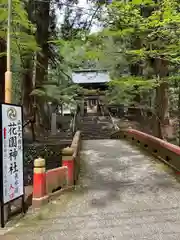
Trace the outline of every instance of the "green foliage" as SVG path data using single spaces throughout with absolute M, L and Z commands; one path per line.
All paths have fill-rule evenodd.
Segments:
M 25 54 L 32 51 L 37 51 L 38 49 L 34 35 L 35 29 L 32 23 L 29 21 L 27 13 L 24 7 L 24 3 L 20 0 L 13 0 L 12 3 L 12 19 L 11 32 L 12 50 L 13 56 L 16 56 L 16 54 Z M 0 37 L 4 39 L 6 39 L 7 29 L 8 7 L 7 8 L 8 1 L 6 0 L 0 0 L 0 6 L 1 4 L 0 13 Z M 23 30 L 28 30 L 28 34 L 26 31 Z
M 62 72 L 63 66 L 61 65 L 55 69 L 52 69 L 49 73 L 48 78 L 48 82 L 44 83 L 41 87 L 32 91 L 31 95 L 38 97 L 47 101 L 50 101 L 57 104 L 72 104 L 75 102 L 79 92 L 82 91 L 80 87 L 72 83 L 71 79 L 69 75 L 67 75 L 68 71 L 64 66 L 65 73 Z
M 131 99 L 130 95 L 134 94 L 134 87 L 136 86 L 138 90 L 136 94 L 144 92 L 148 93 L 150 89 L 154 89 L 161 84 L 162 81 L 171 81 L 177 71 L 180 61 L 180 21 L 179 0 L 163 0 L 156 2 L 152 0 L 134 0 L 132 1 L 115 1 L 107 7 L 106 27 L 100 32 L 89 36 L 88 41 L 85 45 L 86 51 L 86 57 L 93 60 L 98 59 L 98 64 L 107 68 L 110 72 L 111 80 L 110 85 L 109 96 L 112 96 L 113 102 L 116 97 L 122 99 L 122 95 L 126 94 L 127 98 Z M 115 88 L 119 89 L 120 93 L 114 94 Z M 133 66 L 135 70 L 131 70 Z

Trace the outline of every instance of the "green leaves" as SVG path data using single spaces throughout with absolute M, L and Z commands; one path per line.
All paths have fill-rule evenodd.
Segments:
M 152 0 L 132 0 L 132 4 L 137 5 L 139 5 L 144 4 L 142 5 L 147 4 L 154 4 L 154 1 Z
M 107 9 L 107 13 L 105 27 L 100 33 L 90 36 L 86 45 L 86 54 L 87 58 L 95 60 L 99 63 L 100 66 L 106 66 L 110 72 L 112 80 L 109 85 L 110 89 L 108 93 L 108 99 L 114 101 L 120 99 L 126 95 L 129 100 L 129 94 L 134 95 L 134 87 L 138 86 L 138 93 L 146 92 L 157 87 L 159 83 L 159 78 L 163 81 L 171 78 L 166 75 L 172 76 L 174 73 L 174 69 L 177 69 L 180 63 L 180 20 L 179 1 L 175 0 L 163 0 L 156 2 L 153 0 L 133 0 L 131 1 L 114 1 Z
M 55 69 L 53 69 L 49 70 L 48 81 L 49 82 L 44 83 L 40 88 L 36 89 L 34 89 L 30 94 L 46 101 L 50 101 L 55 103 L 58 104 L 72 104 L 76 102 L 76 98 L 81 90 L 80 86 L 75 85 L 71 82 L 71 78 L 67 75 L 62 73 L 63 67 L 65 71 L 65 66 L 60 65 Z
M 26 11 L 24 7 L 24 3 L 20 0 L 13 0 L 12 3 L 12 20 L 11 31 L 12 51 L 16 54 L 25 54 L 28 52 L 37 51 L 38 47 L 34 36 L 34 31 L 35 29 L 31 22 L 28 20 L 28 16 Z M 6 39 L 7 29 L 7 25 L 8 9 L 7 5 L 8 1 L 6 0 L 0 0 L 0 6 L 1 4 L 0 13 L 0 36 L 4 39 Z
M 157 83 L 155 79 L 153 81 L 153 79 L 151 80 L 145 81 L 143 77 L 129 76 L 125 77 L 120 77 L 119 79 L 115 79 L 110 82 L 109 85 L 112 86 L 124 86 L 122 87 L 127 88 L 131 87 L 136 86 L 146 89 L 150 89 L 158 85 L 157 84 Z

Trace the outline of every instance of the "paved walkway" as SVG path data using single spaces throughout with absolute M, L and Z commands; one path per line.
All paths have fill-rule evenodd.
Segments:
M 82 155 L 85 159 L 83 166 L 85 170 L 82 176 L 80 187 L 71 196 L 68 200 L 64 199 L 65 203 L 64 207 L 58 207 L 58 204 L 62 204 L 63 198 L 56 201 L 56 208 L 54 208 L 42 219 L 27 224 L 18 228 L 14 231 L 13 236 L 17 235 L 16 239 L 25 240 L 56 240 L 109 240 L 114 239 L 121 240 L 139 240 L 143 239 L 150 240 L 169 240 L 180 239 L 180 184 L 171 174 L 160 168 L 158 163 L 151 158 L 143 154 L 136 148 L 129 145 L 125 142 L 118 140 L 85 140 Z

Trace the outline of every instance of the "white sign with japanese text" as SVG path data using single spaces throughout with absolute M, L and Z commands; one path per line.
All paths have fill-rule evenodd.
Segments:
M 1 104 L 2 114 L 2 156 L 3 178 L 3 204 L 7 203 L 23 195 L 24 194 L 23 179 L 23 154 L 22 123 L 22 108 L 19 106 L 10 105 L 6 104 Z

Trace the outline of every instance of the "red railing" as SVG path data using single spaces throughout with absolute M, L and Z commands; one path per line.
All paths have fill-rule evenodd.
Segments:
M 179 174 L 180 168 L 180 147 L 177 146 L 173 144 L 167 142 L 161 139 L 157 138 L 153 136 L 134 129 L 122 129 L 112 134 L 111 138 L 119 139 L 126 139 L 131 141 L 132 143 L 137 145 L 141 147 L 149 152 L 162 160 L 173 168 L 177 170 Z

